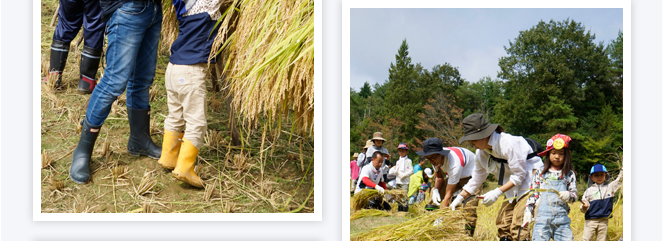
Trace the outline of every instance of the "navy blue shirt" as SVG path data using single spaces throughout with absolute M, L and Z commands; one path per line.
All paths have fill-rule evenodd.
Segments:
M 206 12 L 181 17 L 179 27 L 179 33 L 177 39 L 172 43 L 171 50 L 170 62 L 174 64 L 183 65 L 192 65 L 200 63 L 207 63 L 214 40 L 218 32 L 218 25 L 215 29 L 216 21 L 211 19 L 210 15 Z M 215 59 L 211 59 L 210 62 L 215 64 Z

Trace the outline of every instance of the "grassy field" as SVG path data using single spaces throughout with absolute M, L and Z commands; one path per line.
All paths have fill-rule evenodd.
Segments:
M 229 145 L 231 139 L 228 110 L 222 94 L 212 89 L 208 81 L 208 131 L 205 136 L 196 167 L 196 172 L 205 181 L 206 189 L 197 189 L 173 178 L 169 171 L 160 167 L 156 160 L 145 157 L 133 157 L 128 155 L 126 148 L 129 133 L 124 94 L 113 105 L 110 115 L 102 127 L 96 143 L 91 165 L 93 173 L 92 182 L 85 185 L 78 185 L 71 181 L 68 175 L 73 151 L 80 136 L 79 123 L 84 116 L 89 95 L 79 94 L 76 90 L 80 57 L 83 44 L 77 45 L 80 35 L 72 42 L 67 65 L 63 76 L 64 88 L 57 90 L 47 84 L 42 84 L 41 109 L 41 146 L 42 158 L 41 181 L 41 210 L 46 213 L 115 212 L 190 212 L 220 213 L 235 212 L 255 213 L 260 212 L 313 212 L 313 137 L 292 135 L 288 132 L 273 128 L 265 133 L 264 152 L 260 151 L 263 140 L 262 126 L 269 124 L 259 119 L 253 127 L 239 126 L 244 145 L 238 147 Z M 165 68 L 168 62 L 167 51 L 161 51 L 158 60 L 155 80 L 150 92 L 152 139 L 161 146 L 164 118 L 168 114 L 164 81 Z M 50 25 L 58 4 L 58 0 L 41 0 L 41 37 L 42 79 L 48 71 L 51 40 L 55 25 Z M 101 79 L 105 62 L 103 60 L 96 79 Z M 290 130 L 291 123 L 283 122 L 282 130 Z
M 350 228 L 351 236 L 355 238 L 358 234 L 371 231 L 371 229 L 379 226 L 406 222 L 412 218 L 416 219 L 419 214 L 424 212 L 420 210 L 415 212 L 411 211 L 407 214 L 403 213 L 393 212 L 391 216 L 383 217 L 364 217 L 351 221 Z M 477 209 L 478 217 L 474 240 L 498 240 L 497 229 L 495 225 L 495 221 L 501 205 L 495 204 L 487 207 L 481 204 Z M 621 202 L 613 209 L 613 218 L 609 220 L 608 240 L 613 241 L 617 241 L 622 236 L 623 224 L 623 204 Z M 572 219 L 571 227 L 573 234 L 575 240 L 582 240 L 585 219 L 584 214 L 580 212 L 580 202 L 570 204 L 571 210 L 569 217 Z M 413 240 L 429 240 L 424 236 L 420 237 L 413 237 Z M 489 182 L 487 188 L 495 187 L 497 183 Z M 413 206 L 419 209 L 423 209 L 423 205 Z M 500 198 L 496 203 L 498 203 L 504 199 Z M 578 192 L 582 194 L 584 190 Z M 487 191 L 492 189 L 483 189 Z

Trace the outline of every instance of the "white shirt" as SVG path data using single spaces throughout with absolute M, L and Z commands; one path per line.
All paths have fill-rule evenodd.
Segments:
M 368 177 L 369 180 L 377 185 L 381 182 L 383 182 L 383 172 L 380 170 L 376 170 L 374 166 L 372 164 L 367 166 L 363 167 L 359 176 L 359 180 L 356 185 L 355 194 L 359 193 L 362 189 L 361 190 L 360 185 L 363 181 L 363 177 Z
M 490 160 L 491 155 L 497 158 L 504 159 L 508 161 L 504 166 L 504 180 L 505 184 L 509 179 L 516 185 L 505 193 L 505 197 L 510 198 L 516 196 L 520 197 L 528 192 L 529 185 L 533 177 L 533 170 L 536 169 L 540 170 L 544 167 L 540 157 L 536 156 L 526 160 L 527 154 L 534 152 L 525 139 L 519 136 L 513 136 L 507 133 L 501 133 L 493 132 L 487 144 L 492 146 L 492 150 L 486 149 L 482 150 L 476 149 L 476 164 L 472 174 L 472 178 L 468 182 L 463 189 L 470 193 L 475 194 L 475 191 L 480 187 L 490 173 L 499 177 L 501 164 L 495 161 Z
M 371 157 L 375 151 L 379 151 L 385 154 L 389 154 L 388 150 L 383 146 L 382 146 L 379 148 L 378 148 L 374 145 L 370 147 L 369 147 L 366 153 L 366 158 Z
M 465 167 L 462 166 L 460 157 L 453 151 L 448 148 L 444 148 L 444 150 L 449 150 L 450 152 L 445 161 L 443 165 L 439 167 L 441 171 L 446 173 L 448 177 L 448 184 L 458 184 L 461 178 L 471 177 L 475 166 L 475 154 L 469 150 L 464 148 L 458 147 L 454 147 L 462 150 L 461 155 L 464 153 L 463 159 L 465 163 Z
M 410 180 L 409 176 L 410 177 L 413 173 L 413 169 L 412 162 L 407 156 L 403 157 L 399 157 L 399 159 L 394 167 L 396 168 L 395 174 L 397 175 L 396 179 L 396 184 L 409 184 Z M 399 178 L 399 176 L 403 176 L 403 178 Z

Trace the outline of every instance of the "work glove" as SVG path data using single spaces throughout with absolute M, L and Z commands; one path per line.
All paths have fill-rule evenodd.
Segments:
M 493 204 L 503 192 L 498 188 L 495 189 L 483 195 L 483 203 L 485 206 L 489 206 Z
M 523 218 L 522 226 L 524 227 L 525 226 L 530 223 L 531 223 L 532 219 L 532 214 L 531 212 L 525 211 Z
M 570 200 L 570 192 L 568 191 L 562 191 L 558 193 L 560 194 L 559 195 L 561 199 L 565 202 L 569 202 Z
M 432 200 L 434 204 L 439 205 L 442 200 L 440 196 L 439 192 L 437 188 L 434 188 L 432 191 L 432 196 L 431 200 Z
M 384 188 L 378 185 L 376 185 L 375 188 L 376 189 L 378 193 L 383 194 L 384 194 L 384 190 L 385 192 Z
M 463 202 L 464 198 L 462 195 L 456 195 L 458 196 L 454 199 L 450 205 L 451 210 L 455 210 L 456 206 L 460 205 Z

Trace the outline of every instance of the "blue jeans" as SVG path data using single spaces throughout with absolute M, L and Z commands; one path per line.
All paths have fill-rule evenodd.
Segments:
M 106 61 L 107 65 L 104 75 L 91 95 L 86 114 L 87 121 L 94 126 L 102 125 L 110 112 L 112 103 L 126 90 L 126 106 L 133 109 L 149 109 L 149 88 L 152 84 L 155 73 L 158 43 L 160 36 L 162 17 L 162 10 L 161 6 L 148 1 L 144 2 L 132 1 L 124 4 L 114 13 L 106 24 L 106 32 L 108 43 L 106 54 Z

